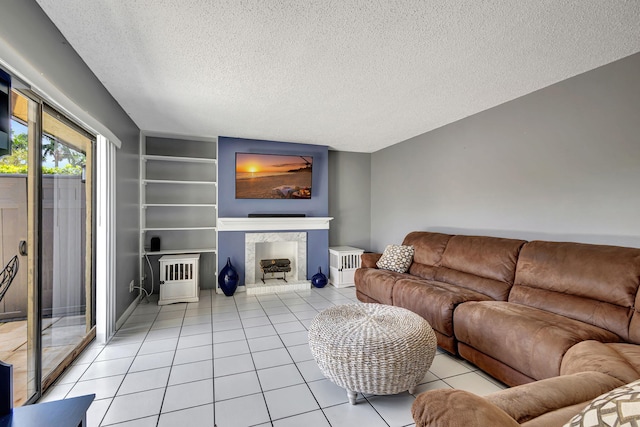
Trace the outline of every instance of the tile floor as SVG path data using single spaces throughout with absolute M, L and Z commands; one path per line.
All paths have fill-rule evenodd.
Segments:
M 107 346 L 91 344 L 40 401 L 48 401 L 95 392 L 96 398 L 88 413 L 88 426 L 149 427 L 187 427 L 306 426 L 413 426 L 410 408 L 416 395 L 424 391 L 441 388 L 465 389 L 481 395 L 499 390 L 505 387 L 467 363 L 439 351 L 430 370 L 413 396 L 406 392 L 389 396 L 358 395 L 357 405 L 349 405 L 345 391 L 324 378 L 313 359 L 308 346 L 307 329 L 314 315 L 329 306 L 357 301 L 354 288 L 338 289 L 328 286 L 321 289 L 255 297 L 240 293 L 230 298 L 203 289 L 199 303 L 177 304 L 160 307 L 153 303 L 141 303 Z

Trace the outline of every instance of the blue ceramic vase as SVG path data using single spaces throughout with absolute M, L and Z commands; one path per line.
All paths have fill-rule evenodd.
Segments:
M 222 269 L 218 277 L 218 282 L 219 286 L 223 292 L 227 296 L 233 296 L 237 288 L 239 280 L 239 277 L 237 272 L 230 262 L 230 258 L 228 256 L 226 265 Z
M 315 287 L 320 288 L 324 287 L 328 282 L 328 280 L 326 276 L 322 273 L 321 268 L 320 266 L 318 269 L 318 273 L 313 276 L 311 280 L 312 285 Z

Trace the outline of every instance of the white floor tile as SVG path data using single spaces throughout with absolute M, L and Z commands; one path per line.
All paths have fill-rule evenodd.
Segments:
M 275 324 L 274 326 L 278 334 L 285 334 L 294 332 L 305 331 L 306 329 L 302 322 L 296 320 L 296 321 L 284 323 Z
M 249 319 L 249 318 L 262 317 L 266 316 L 266 314 L 264 310 L 260 309 L 255 309 L 253 310 L 241 311 L 240 310 L 239 315 L 242 320 Z
M 103 420 L 104 425 L 114 424 L 159 414 L 165 389 L 156 389 L 137 393 L 134 398 L 128 395 L 118 396 L 114 398 Z
M 232 375 L 216 378 L 214 381 L 214 390 L 215 400 L 220 401 L 262 392 L 256 371 L 248 372 Z
M 247 341 L 243 339 L 239 341 L 226 342 L 217 344 L 216 342 L 213 352 L 215 359 L 227 357 L 236 355 L 249 353 L 250 351 Z
M 103 350 L 93 361 L 102 361 L 135 356 L 141 346 L 141 343 L 133 343 L 135 344 L 119 345 L 112 345 L 106 346 Z
M 286 387 L 303 383 L 304 381 L 298 370 L 294 364 L 287 365 L 259 370 L 257 372 L 263 390 L 271 390 Z
M 167 382 L 171 368 L 166 367 L 156 369 L 137 372 L 127 374 L 118 392 L 118 396 L 149 390 L 160 388 L 164 389 L 167 385 Z
M 154 416 L 142 418 L 134 420 L 116 424 L 109 425 L 108 427 L 156 427 L 158 418 L 158 416 Z
M 175 365 L 179 365 L 189 363 L 197 362 L 207 360 L 211 360 L 213 357 L 213 345 L 207 345 L 205 346 L 193 347 L 185 349 L 180 349 L 175 352 L 175 357 L 173 363 Z
M 273 316 L 285 314 L 289 314 L 291 313 L 289 309 L 285 306 L 281 306 L 283 307 L 270 307 L 264 308 L 264 312 L 269 316 Z
M 89 408 L 87 412 L 87 427 L 98 427 L 103 419 L 112 401 L 111 399 L 104 399 L 102 400 L 94 400 Z
M 183 427 L 214 427 L 214 404 L 209 404 L 168 413 L 162 413 L 159 418 L 158 427 L 174 427 L 178 426 Z
M 283 343 L 279 336 L 274 335 L 272 336 L 263 337 L 257 338 L 253 338 L 248 340 L 249 347 L 252 352 L 256 352 L 284 347 Z
M 145 341 L 142 345 L 137 355 L 142 355 L 176 350 L 178 338 L 172 338 L 170 339 L 166 339 L 154 341 Z
M 298 427 L 302 426 L 307 427 L 331 427 L 327 420 L 322 411 L 318 410 L 303 414 L 277 420 L 273 422 L 273 427 Z
M 91 364 L 80 378 L 80 380 L 89 380 L 104 377 L 125 374 L 128 370 L 133 361 L 133 357 L 124 358 L 97 362 Z
M 305 381 L 310 382 L 326 378 L 319 368 L 315 360 L 310 360 L 308 361 L 300 362 L 296 363 L 297 366 L 305 380 Z
M 43 397 L 38 400 L 38 403 L 40 403 L 58 400 L 64 399 L 65 397 L 75 384 L 75 383 L 71 382 L 71 383 L 56 385 L 49 388 L 43 396 Z
M 171 327 L 159 329 L 152 328 L 149 332 L 146 338 L 146 342 L 150 341 L 167 339 L 178 338 L 181 332 L 181 326 L 174 326 L 176 327 Z
M 172 318 L 174 319 L 157 320 L 152 324 L 151 329 L 152 330 L 157 330 L 170 328 L 181 327 L 183 322 L 183 318 Z
M 174 358 L 174 351 L 167 351 L 165 352 L 156 353 L 141 355 L 137 356 L 134 360 L 128 372 L 135 372 L 171 366 Z
M 449 389 L 453 388 L 442 380 L 437 380 L 432 382 L 421 384 L 417 386 L 414 392 L 414 397 L 424 392 L 432 390 L 441 389 Z
M 264 392 L 265 397 L 271 418 L 275 420 L 319 409 L 318 404 L 305 383 L 300 385 L 294 386 Z
M 261 326 L 248 328 L 244 329 L 247 339 L 262 337 L 276 335 L 278 334 L 272 325 Z
M 468 391 L 478 395 L 483 396 L 503 389 L 489 380 L 474 372 L 469 372 L 471 373 L 463 374 L 458 376 L 446 378 L 444 381 L 454 388 Z
M 262 316 L 258 317 L 254 317 L 241 320 L 242 326 L 245 328 L 249 328 L 253 327 L 270 325 L 272 323 L 271 322 L 267 316 Z
M 200 334 L 208 333 L 212 332 L 212 328 L 211 324 L 205 323 L 202 324 L 186 326 L 183 326 L 179 336 L 188 336 Z
M 306 331 L 302 331 L 294 332 L 290 333 L 280 334 L 280 337 L 284 343 L 286 347 L 305 344 L 308 345 L 308 331 L 304 330 Z
M 308 344 L 302 344 L 302 345 L 287 347 L 287 349 L 291 356 L 294 362 L 301 362 L 310 360 L 314 359 Z
M 242 322 L 238 319 L 234 319 L 236 320 L 221 321 L 215 322 L 213 325 L 211 330 L 215 332 L 232 330 L 236 329 L 240 329 L 243 327 Z
M 165 312 L 161 311 L 157 316 L 156 318 L 156 322 L 177 319 L 183 320 L 185 312 L 184 310 L 179 310 L 181 311 L 173 311 Z
M 74 383 L 79 380 L 86 371 L 91 365 L 87 363 L 85 364 L 80 364 L 72 365 L 66 369 L 60 378 L 56 381 L 56 385 Z
M 206 380 L 171 386 L 167 387 L 162 408 L 162 413 L 170 412 L 174 411 L 203 405 L 213 403 L 213 379 Z
M 233 330 L 223 331 L 217 332 L 213 332 L 212 336 L 214 345 L 221 343 L 241 340 L 245 340 L 245 335 L 244 330 L 240 329 L 235 329 Z
M 252 395 L 226 400 L 215 403 L 215 416 L 216 424 L 220 427 L 243 426 L 251 426 L 269 421 L 269 414 L 267 410 L 264 398 L 261 393 Z
M 169 379 L 169 386 L 174 385 L 213 378 L 213 361 L 211 360 L 202 361 L 173 366 Z
M 470 370 L 456 361 L 451 357 L 445 354 L 437 354 L 434 358 L 433 362 L 429 370 L 439 378 L 444 379 L 450 377 L 459 375 L 470 372 Z
M 275 349 L 257 352 L 253 352 L 252 354 L 255 366 L 258 370 L 266 368 L 289 364 L 291 364 L 293 361 L 286 349 L 282 348 L 277 348 L 279 349 Z
M 359 400 L 355 406 L 347 403 L 330 407 L 323 410 L 329 421 L 332 427 L 349 427 L 356 426 L 379 427 L 389 427 L 384 421 L 366 400 Z
M 411 406 L 415 400 L 415 397 L 406 392 L 398 394 L 385 396 L 376 396 L 368 397 L 367 400 L 389 425 L 391 427 L 400 427 L 408 425 L 414 422 L 411 411 Z
M 214 359 L 214 376 L 217 377 L 255 370 L 252 358 L 250 354 L 243 354 L 235 356 L 217 359 Z
M 213 313 L 212 316 L 213 323 L 224 321 L 236 320 L 239 319 L 240 315 L 235 311 L 228 311 L 230 312 L 217 313 Z
M 282 323 L 293 322 L 298 320 L 295 315 L 289 312 L 288 312 L 284 314 L 270 315 L 269 316 L 270 321 L 274 324 Z
M 186 336 L 181 336 L 179 339 L 177 348 L 180 349 L 195 347 L 212 344 L 212 333 L 205 333 L 201 334 Z
M 327 379 L 309 382 L 308 385 L 319 404 L 321 408 L 332 406 L 348 402 L 347 393 L 345 389 L 338 386 Z
M 211 315 L 210 313 L 205 315 L 191 316 L 186 317 L 183 321 L 183 326 L 187 326 L 205 323 L 211 323 Z
M 85 381 L 80 381 L 76 383 L 66 396 L 66 398 L 75 397 L 90 394 L 95 394 L 95 400 L 97 400 L 114 397 L 125 376 L 123 375 L 112 376 Z

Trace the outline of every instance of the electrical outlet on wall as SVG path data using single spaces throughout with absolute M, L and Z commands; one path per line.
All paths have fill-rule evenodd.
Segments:
M 130 284 L 129 285 L 129 291 L 130 293 L 134 291 L 135 284 L 135 280 L 131 280 Z

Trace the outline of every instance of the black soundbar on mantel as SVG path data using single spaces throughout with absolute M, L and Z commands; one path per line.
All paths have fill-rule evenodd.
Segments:
M 279 218 L 300 217 L 306 217 L 306 214 L 302 213 L 251 213 L 247 215 L 250 218 Z

